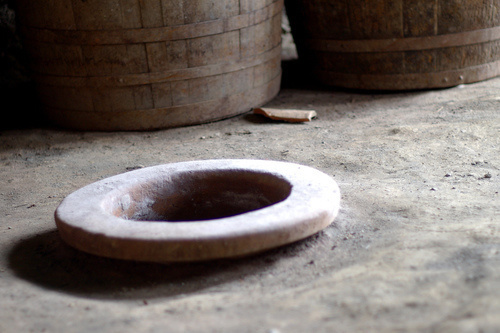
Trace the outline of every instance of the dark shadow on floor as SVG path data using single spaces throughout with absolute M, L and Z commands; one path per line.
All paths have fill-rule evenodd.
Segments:
M 13 130 L 22 129 L 45 128 L 53 128 L 53 125 L 48 121 L 44 115 L 39 102 L 35 88 L 35 86 L 31 81 L 22 83 L 9 85 L 5 84 L 0 85 L 0 100 L 2 101 L 4 114 L 4 120 L 0 122 L 0 130 Z
M 20 240 L 10 252 L 8 256 L 10 269 L 20 278 L 48 289 L 84 297 L 99 299 L 151 299 L 192 293 L 222 284 L 243 281 L 245 277 L 260 273 L 261 271 L 270 269 L 275 262 L 288 256 L 294 256 L 305 246 L 310 246 L 304 242 L 315 242 L 314 237 L 277 249 L 249 257 L 239 259 L 207 261 L 208 262 L 167 264 L 147 263 L 111 259 L 95 256 L 76 250 L 65 244 L 59 236 L 56 230 Z
M 282 69 L 282 74 L 281 89 L 298 89 L 309 90 L 328 91 L 332 89 L 321 84 L 314 78 L 312 74 L 308 69 L 302 62 L 297 59 L 293 59 L 291 60 L 286 60 L 282 61 L 281 65 Z

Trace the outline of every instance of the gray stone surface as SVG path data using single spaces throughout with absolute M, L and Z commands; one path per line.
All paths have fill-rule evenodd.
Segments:
M 293 61 L 284 63 L 283 91 L 267 106 L 277 108 L 316 109 L 319 118 L 305 125 L 274 122 L 250 113 L 215 123 L 153 132 L 106 133 L 65 131 L 26 116 L 25 110 L 14 104 L 3 112 L 21 115 L 16 121 L 2 124 L 0 143 L 0 332 L 288 332 L 498 332 L 500 328 L 500 113 L 500 78 L 450 89 L 394 93 L 378 93 L 338 90 L 310 85 Z M 334 224 L 318 234 L 300 242 L 244 259 L 188 264 L 159 265 L 112 260 L 84 254 L 65 245 L 58 236 L 52 215 L 63 197 L 94 181 L 140 167 L 175 162 L 217 158 L 247 158 L 286 161 L 312 166 L 334 177 L 342 192 L 341 211 Z

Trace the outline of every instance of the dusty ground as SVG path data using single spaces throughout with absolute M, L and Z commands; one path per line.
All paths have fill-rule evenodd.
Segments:
M 397 93 L 374 93 L 338 90 L 312 85 L 294 61 L 285 61 L 283 90 L 268 106 L 316 109 L 320 117 L 307 125 L 272 122 L 250 114 L 210 124 L 151 132 L 108 133 L 72 132 L 52 127 L 39 119 L 36 108 L 26 109 L 33 97 L 24 90 L 22 103 L 3 111 L 19 117 L 6 123 L 5 115 L 0 136 L 0 332 L 274 332 L 500 332 L 500 113 L 500 79 L 440 90 Z M 301 242 L 246 259 L 190 264 L 162 265 L 124 262 L 91 256 L 69 248 L 59 239 L 52 214 L 64 196 L 94 181 L 135 168 L 173 162 L 214 158 L 251 158 L 296 162 L 320 169 L 335 178 L 342 190 L 342 207 L 338 219 L 324 231 Z

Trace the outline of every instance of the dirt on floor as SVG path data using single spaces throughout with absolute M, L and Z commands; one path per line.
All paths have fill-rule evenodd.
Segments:
M 250 113 L 208 124 L 149 132 L 76 132 L 54 127 L 41 117 L 29 85 L 17 96 L 20 103 L 4 108 L 4 113 L 17 116 L 7 123 L 5 115 L 0 137 L 0 332 L 274 332 L 500 332 L 500 78 L 446 89 L 392 93 L 360 92 L 315 85 L 292 57 L 283 63 L 283 83 L 281 93 L 267 105 L 274 108 L 315 109 L 319 117 L 310 123 L 294 124 L 273 121 Z M 52 214 L 64 196 L 94 181 L 142 167 L 184 161 L 226 158 L 243 158 L 287 161 L 314 167 L 332 176 L 342 189 L 341 213 L 329 228 L 303 241 L 247 258 L 186 264 L 158 264 L 130 262 L 96 257 L 70 248 L 59 238 Z

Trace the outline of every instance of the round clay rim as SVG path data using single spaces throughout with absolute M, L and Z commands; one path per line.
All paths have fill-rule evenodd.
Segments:
M 119 259 L 159 262 L 195 261 L 243 256 L 281 246 L 310 236 L 330 225 L 338 214 L 340 203 L 340 192 L 336 183 L 331 177 L 316 169 L 293 163 L 262 160 L 232 159 L 228 160 L 207 160 L 175 163 L 143 168 L 101 180 L 84 187 L 67 196 L 55 211 L 55 220 L 60 234 L 64 241 L 75 248 L 92 254 Z M 252 171 L 271 174 L 286 180 L 292 186 L 290 194 L 285 200 L 264 208 L 233 216 L 213 220 L 181 222 L 159 222 L 127 220 L 113 215 L 105 210 L 104 203 L 105 199 L 123 192 L 123 188 L 186 171 L 218 171 L 229 170 Z

